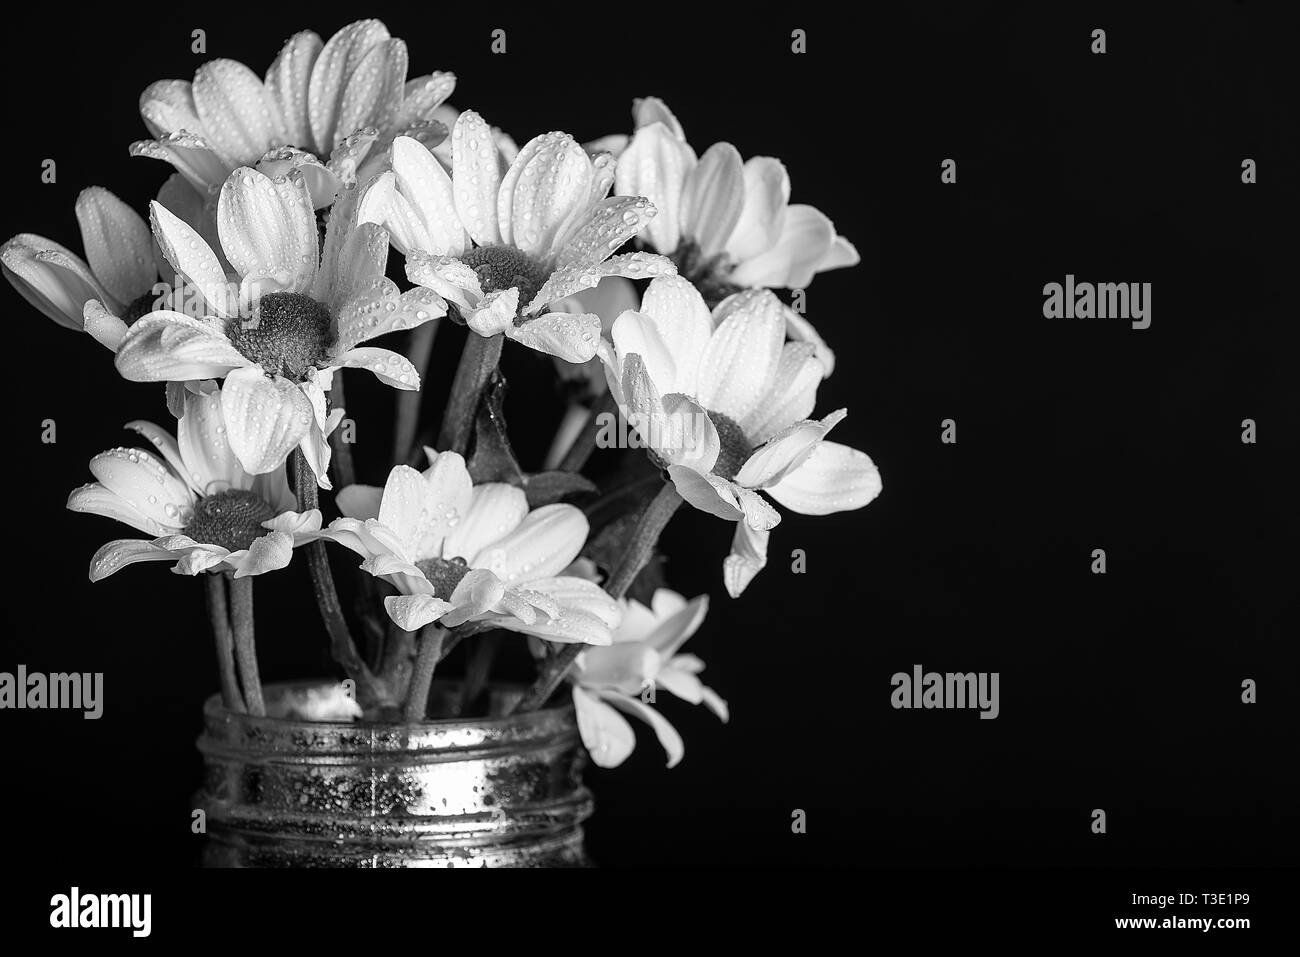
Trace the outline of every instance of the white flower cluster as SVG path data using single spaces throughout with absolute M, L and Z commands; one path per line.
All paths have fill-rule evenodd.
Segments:
M 635 100 L 633 130 L 583 145 L 564 132 L 545 132 L 520 146 L 477 113 L 448 106 L 457 78 L 437 72 L 407 80 L 407 47 L 375 19 L 351 23 L 325 42 L 310 30 L 291 37 L 263 77 L 232 59 L 208 62 L 189 80 L 160 80 L 143 93 L 139 109 L 152 138 L 133 144 L 132 154 L 164 160 L 176 168 L 143 217 L 102 186 L 85 189 L 75 204 L 84 257 L 47 238 L 20 233 L 0 249 L 5 277 L 41 313 L 105 345 L 125 380 L 165 383 L 175 431 L 134 421 L 148 447 L 111 449 L 90 461 L 95 481 L 72 492 L 68 508 L 113 518 L 150 537 L 109 542 L 92 559 L 94 581 L 138 561 L 170 561 L 178 574 L 221 576 L 229 585 L 288 565 L 296 548 L 336 543 L 358 555 L 397 631 L 433 635 L 429 676 L 445 637 L 501 629 L 529 634 L 544 668 L 565 667 L 584 740 L 598 765 L 618 765 L 635 743 L 621 710 L 649 721 L 675 764 L 682 741 L 644 695 L 656 686 L 726 717 L 726 703 L 699 681 L 700 659 L 677 652 L 706 616 L 708 601 L 659 589 L 647 605 L 623 596 L 678 501 L 736 524 L 722 580 L 737 597 L 763 566 L 777 505 L 812 516 L 860 508 L 881 492 L 880 475 L 866 454 L 826 438 L 845 410 L 813 418 L 817 388 L 834 367 L 834 354 L 812 325 L 772 290 L 804 288 L 817 272 L 856 264 L 857 253 L 820 211 L 790 202 L 790 180 L 780 160 L 741 155 L 725 142 L 696 154 L 674 114 L 658 99 Z M 357 484 L 339 467 L 343 369 L 364 369 L 395 390 L 420 390 L 423 359 L 367 343 L 445 319 L 467 327 L 467 346 L 447 408 L 474 417 L 504 340 L 587 368 L 590 382 L 639 435 L 673 499 L 662 521 L 607 578 L 587 558 L 589 519 L 573 503 L 537 500 L 528 481 L 481 480 L 461 441 L 427 453 L 427 468 L 412 468 L 400 447 L 383 488 Z M 384 700 L 391 676 L 345 656 L 344 669 Z M 335 521 L 324 526 L 316 496 L 342 474 Z M 247 685 L 251 646 L 239 660 L 246 686 L 227 705 L 260 708 L 260 691 Z M 391 248 L 403 259 L 406 288 L 389 276 Z M 238 610 L 216 623 L 233 622 L 237 643 L 245 631 Z M 418 696 L 407 717 L 423 718 L 426 699 Z M 330 575 L 323 557 L 312 575 Z

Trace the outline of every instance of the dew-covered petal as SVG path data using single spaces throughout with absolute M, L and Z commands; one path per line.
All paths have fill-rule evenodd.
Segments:
M 329 360 L 334 367 L 366 369 L 386 384 L 395 388 L 410 391 L 418 390 L 420 386 L 420 376 L 412 363 L 404 356 L 393 351 L 377 347 L 357 347 Z
M 222 411 L 226 422 L 230 444 L 244 471 L 255 475 L 269 472 L 281 465 L 316 422 L 311 402 L 298 385 L 283 377 L 268 378 L 258 366 L 236 370 L 227 376 L 222 391 Z
M 83 309 L 84 331 L 115 354 L 129 329 L 124 321 L 111 313 L 97 300 L 88 300 Z
M 183 464 L 179 470 L 198 492 L 208 495 L 229 489 L 248 489 L 252 483 L 252 477 L 245 472 L 231 445 L 222 407 L 222 394 L 218 389 L 206 394 L 187 393 L 183 411 L 177 427 L 179 449 Z
M 253 162 L 274 146 L 285 145 L 285 136 L 277 105 L 258 76 L 244 64 L 230 59 L 217 59 L 203 64 L 196 72 L 192 87 L 194 103 L 207 141 L 232 167 Z
M 551 312 L 530 319 L 517 326 L 512 323 L 504 328 L 506 336 L 532 349 L 575 363 L 586 362 L 594 357 L 601 333 L 601 318 L 594 314 L 572 314 Z
M 212 313 L 223 318 L 233 317 L 237 312 L 224 270 L 219 259 L 196 229 L 164 207 L 161 203 L 155 201 L 149 204 L 153 234 L 167 260 L 186 282 L 198 289 Z
M 449 558 L 459 557 L 467 560 L 513 532 L 529 513 L 526 495 L 521 488 L 503 483 L 486 483 L 474 487 L 467 512 L 447 536 L 444 543 L 443 556 Z
M 219 325 L 168 311 L 157 311 L 142 318 L 129 328 L 116 353 L 115 364 L 119 374 L 131 381 L 182 381 L 223 377 L 233 369 L 249 366 L 248 360 L 238 352 L 222 332 Z
M 501 202 L 506 195 L 504 185 L 498 203 L 498 213 L 503 239 L 530 256 L 543 257 L 553 253 L 552 244 L 558 232 L 588 205 L 592 172 L 590 159 L 580 145 L 568 134 L 553 132 L 540 135 L 526 145 L 507 174 L 507 181 L 513 179 L 509 207 L 502 207 Z M 509 224 L 509 239 L 505 238 L 507 215 Z
M 314 31 L 305 30 L 295 34 L 287 40 L 265 75 L 264 84 L 268 94 L 276 104 L 284 127 L 285 141 L 309 149 L 316 146 L 311 131 L 308 110 L 308 88 L 313 67 L 323 46 L 323 41 Z
M 638 129 L 618 161 L 615 182 L 615 193 L 627 196 L 643 196 L 651 202 L 658 212 L 643 234 L 657 251 L 670 254 L 675 251 L 682 237 L 682 195 L 685 182 L 696 163 L 695 153 L 688 144 L 661 122 L 654 122 Z
M 69 496 L 66 507 L 74 512 L 98 515 L 116 520 L 147 534 L 156 536 L 180 529 L 178 524 L 164 524 L 146 515 L 124 498 L 95 481 L 74 490 Z
M 117 448 L 99 454 L 90 461 L 90 472 L 101 485 L 127 502 L 139 513 L 164 528 L 181 528 L 189 521 L 194 497 L 186 482 L 172 471 L 165 462 L 140 449 Z
M 437 118 L 437 112 L 454 90 L 456 83 L 456 77 L 454 73 L 442 71 L 411 79 L 404 86 L 401 104 L 393 121 L 394 129 L 403 130 L 412 125 Z
M 89 267 L 104 288 L 122 304 L 128 304 L 151 290 L 157 276 L 153 253 L 153 241 L 149 228 L 141 217 L 112 193 L 100 187 L 91 187 L 82 191 L 77 200 L 75 210 Z
M 468 560 L 473 567 L 489 569 L 507 582 L 528 582 L 556 575 L 568 566 L 577 556 L 586 540 L 589 526 L 586 518 L 580 510 L 568 504 L 558 503 L 535 509 L 514 529 L 482 549 Z
M 866 453 L 832 441 L 823 441 L 800 467 L 766 490 L 776 501 L 796 512 L 811 515 L 822 515 L 860 508 L 872 501 L 883 490 L 880 472 Z
M 157 140 L 145 140 L 132 143 L 129 148 L 130 156 L 141 156 L 169 163 L 197 190 L 205 193 L 220 186 L 232 168 L 231 164 L 217 153 L 203 137 L 185 130 L 180 130 L 160 136 Z
M 643 297 L 640 312 L 650 317 L 663 342 L 673 358 L 676 372 L 675 384 L 664 391 L 679 391 L 692 396 L 697 392 L 697 372 L 713 331 L 713 324 L 709 309 L 695 286 L 682 276 L 660 276 L 651 281 Z
M 235 171 L 222 187 L 218 208 L 218 227 L 225 255 L 247 283 L 268 278 L 282 291 L 304 293 L 311 290 L 316 276 L 319 252 L 319 239 L 313 203 L 304 178 L 297 169 L 274 180 L 252 168 L 246 167 Z
M 617 196 L 599 200 L 578 220 L 557 254 L 556 265 L 560 267 L 571 265 L 596 265 L 606 260 L 629 239 L 643 230 L 655 216 L 657 209 L 643 196 Z
M 463 458 L 459 453 L 448 451 L 434 456 L 430 465 L 423 473 L 427 519 L 415 552 L 422 557 L 443 557 L 446 540 L 470 515 L 474 499 L 472 481 Z
M 362 58 L 348 80 L 341 100 L 335 134 L 345 136 L 362 127 L 386 128 L 393 120 L 401 104 L 408 65 L 408 54 L 404 40 L 389 38 L 373 45 Z
M 113 301 L 95 278 L 88 267 L 78 256 L 59 244 L 34 234 L 18 234 L 0 247 L 0 261 L 5 277 L 26 301 L 55 322 L 68 328 L 79 330 L 84 329 L 84 307 L 89 300 Z
M 392 148 L 392 169 L 397 193 L 408 201 L 412 210 L 428 239 L 419 243 L 419 232 L 412 229 L 418 242 L 411 248 L 436 256 L 461 256 L 469 245 L 469 237 L 457 213 L 452 182 L 447 173 L 429 149 L 411 137 L 401 136 L 394 140 Z M 402 211 L 400 206 L 397 211 L 403 219 L 409 219 L 411 214 Z
M 415 632 L 441 618 L 455 607 L 452 603 L 429 595 L 399 595 L 386 597 L 384 603 L 391 620 L 405 631 Z
M 156 137 L 180 130 L 187 130 L 196 134 L 202 134 L 203 128 L 195 107 L 191 82 L 166 78 L 150 84 L 142 93 L 139 100 L 140 114 L 151 134 Z
M 501 180 L 498 150 L 491 129 L 478 113 L 467 111 L 459 115 L 452 132 L 452 179 L 455 207 L 460 220 L 476 243 L 481 246 L 497 244 L 503 240 L 498 226 L 497 195 Z
M 697 396 L 706 409 L 724 414 L 737 422 L 743 421 L 762 401 L 777 369 L 785 337 L 785 318 L 780 301 L 771 291 L 759 289 L 737 294 L 719 306 L 714 318 L 722 317 L 708 344 L 698 370 Z
M 308 88 L 308 116 L 313 138 L 319 150 L 329 152 L 353 130 L 344 128 L 339 121 L 342 103 L 349 79 L 373 47 L 391 38 L 387 29 L 378 19 L 356 21 L 342 28 L 330 38 L 316 58 Z
M 754 441 L 761 441 L 808 417 L 814 408 L 817 389 L 824 376 L 824 368 L 817 356 L 815 345 L 805 342 L 788 342 L 783 345 L 775 374 L 759 403 L 739 423 L 743 431 Z
M 144 561 L 166 561 L 177 559 L 177 555 L 148 541 L 124 539 L 109 542 L 100 548 L 91 559 L 89 577 L 92 582 L 97 582 L 115 573 L 128 565 Z

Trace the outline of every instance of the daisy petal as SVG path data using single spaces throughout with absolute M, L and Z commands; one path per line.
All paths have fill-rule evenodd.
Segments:
M 774 377 L 757 406 L 739 423 L 747 436 L 760 441 L 785 429 L 810 415 L 815 404 L 817 388 L 824 376 L 824 368 L 816 353 L 816 346 L 806 342 L 788 342 L 783 347 Z
M 191 318 L 175 312 L 159 311 L 145 316 L 129 328 L 116 353 L 115 365 L 121 375 L 131 381 L 180 381 L 223 377 L 233 369 L 248 366 L 248 361 L 218 329 L 217 324 Z
M 468 511 L 445 539 L 443 554 L 447 558 L 458 557 L 469 559 L 500 538 L 514 531 L 528 514 L 526 495 L 522 489 L 503 483 L 485 483 L 473 487 Z
M 228 59 L 217 59 L 203 64 L 196 72 L 192 90 L 196 111 L 203 125 L 203 132 L 211 145 L 232 167 L 253 162 L 275 146 L 284 145 L 284 135 L 277 105 L 267 92 L 260 78 L 244 64 Z
M 153 241 L 148 227 L 142 218 L 108 190 L 98 187 L 91 187 L 82 191 L 76 202 L 76 212 L 87 260 L 92 271 L 109 293 L 121 303 L 127 304 L 149 292 L 157 276 L 153 255 Z
M 246 167 L 235 171 L 222 187 L 218 207 L 218 227 L 223 249 L 232 264 L 244 279 L 245 286 L 258 279 L 271 279 L 278 291 L 304 293 L 310 291 L 315 280 L 319 253 L 317 226 L 313 203 L 304 176 L 296 169 L 274 180 L 252 168 Z
M 593 762 L 599 767 L 610 768 L 620 766 L 635 748 L 635 733 L 629 723 L 616 711 L 593 694 L 575 686 L 572 694 L 580 736 Z
M 738 265 L 730 280 L 741 286 L 754 286 L 804 288 L 811 280 L 816 267 L 827 255 L 834 243 L 835 233 L 832 223 L 825 215 L 811 206 L 795 204 L 788 206 L 782 224 L 782 231 L 776 243 L 766 251 Z
M 644 234 L 656 250 L 669 255 L 676 250 L 682 238 L 683 187 L 696 162 L 695 154 L 689 145 L 662 122 L 655 122 L 638 129 L 619 159 L 616 170 L 615 191 L 621 195 L 646 197 L 657 210 L 657 215 L 647 228 Z
M 700 363 L 698 375 L 698 399 L 706 409 L 722 413 L 737 422 L 744 420 L 763 400 L 766 390 L 777 370 L 785 336 L 785 319 L 780 300 L 767 289 L 754 289 L 732 296 L 718 307 L 714 318 L 722 317 L 710 340 Z
M 490 128 L 480 115 L 467 110 L 458 117 L 452 133 L 452 151 L 454 202 L 457 214 L 476 243 L 482 247 L 502 242 L 497 217 L 497 194 L 501 179 L 498 151 Z
M 506 582 L 530 582 L 556 575 L 570 564 L 577 556 L 586 540 L 589 527 L 586 517 L 574 505 L 552 504 L 534 510 L 513 530 L 478 552 L 469 560 L 472 567 L 489 569 Z
M 742 262 L 759 255 L 776 245 L 779 239 L 790 192 L 789 176 L 783 164 L 778 160 L 768 157 L 754 157 L 744 163 L 743 174 L 743 205 L 737 222 L 725 245 L 725 251 L 733 261 Z
M 580 145 L 568 134 L 551 132 L 538 137 L 525 146 L 509 171 L 514 181 L 508 213 L 503 212 L 499 196 L 498 213 L 504 238 L 507 215 L 510 223 L 508 242 L 530 256 L 544 257 L 553 253 L 552 244 L 560 230 L 586 207 L 590 195 L 592 171 L 590 159 Z
M 315 145 L 312 137 L 308 112 L 308 86 L 314 65 L 323 46 L 321 38 L 314 31 L 306 30 L 293 35 L 284 45 L 266 74 L 264 83 L 267 93 L 277 105 L 284 127 L 286 142 L 310 148 Z
M 269 472 L 281 465 L 314 424 L 315 415 L 310 401 L 299 386 L 283 377 L 268 378 L 258 366 L 236 370 L 227 376 L 221 392 L 223 414 L 230 446 L 246 472 L 256 475 Z
M 420 386 L 420 378 L 419 373 L 407 358 L 393 351 L 377 347 L 359 347 L 350 350 L 330 360 L 331 364 L 336 367 L 364 369 L 371 372 L 384 383 L 395 388 L 410 391 L 418 390 Z
M 721 142 L 713 145 L 701 157 L 684 184 L 682 196 L 682 233 L 696 240 L 701 255 L 707 259 L 722 251 L 738 222 L 744 199 L 744 180 L 740 154 L 730 143 Z
M 506 336 L 532 349 L 575 363 L 586 362 L 594 357 L 601 333 L 601 318 L 593 314 L 546 313 L 517 325 L 511 324 L 504 329 Z
M 610 693 L 601 696 L 612 706 L 629 714 L 635 715 L 650 725 L 667 755 L 667 766 L 672 769 L 684 758 L 684 744 L 679 734 L 663 715 L 637 698 L 623 695 Z
M 802 466 L 765 491 L 776 501 L 796 512 L 811 515 L 821 515 L 860 508 L 872 501 L 883 490 L 879 470 L 865 453 L 833 441 L 822 441 Z
M 229 442 L 222 406 L 222 393 L 216 390 L 203 395 L 188 393 L 185 400 L 184 411 L 177 426 L 179 453 L 184 463 L 179 471 L 199 493 L 206 495 L 229 489 L 248 489 L 252 478 L 244 471 Z
M 149 541 L 124 539 L 110 542 L 101 547 L 91 559 L 89 577 L 92 582 L 97 582 L 115 573 L 127 565 L 143 561 L 172 560 L 179 557 L 167 550 L 156 546 Z
M 398 627 L 406 631 L 414 632 L 441 618 L 455 607 L 450 603 L 429 595 L 401 595 L 386 597 L 384 603 L 389 616 Z
M 167 261 L 187 282 L 199 290 L 211 311 L 219 317 L 228 318 L 236 315 L 235 305 L 232 301 L 225 270 L 217 256 L 196 229 L 155 201 L 150 204 L 152 231 Z
M 97 300 L 88 300 L 83 309 L 83 323 L 85 332 L 112 352 L 116 353 L 129 329 L 124 321 L 111 313 Z
M 175 80 L 160 80 L 153 83 L 142 92 L 139 102 L 140 113 L 151 134 L 156 137 L 183 129 L 198 134 L 202 133 L 202 123 L 198 117 L 192 93 L 192 85 L 189 81 Z
M 245 556 L 235 563 L 234 578 L 241 578 L 287 567 L 291 561 L 294 542 L 292 535 L 282 531 L 273 531 L 257 538 L 251 544 Z
M 182 528 L 190 520 L 194 498 L 186 482 L 173 473 L 169 467 L 147 452 L 137 449 L 116 448 L 97 455 L 91 460 L 90 471 L 101 485 L 127 502 L 139 513 L 164 528 Z
M 766 565 L 767 546 L 770 535 L 770 531 L 753 529 L 746 522 L 738 522 L 731 549 L 730 555 L 724 560 L 723 569 L 724 584 L 731 598 L 738 598 L 757 574 Z
M 373 47 L 389 39 L 388 29 L 377 19 L 355 21 L 336 32 L 325 45 L 316 59 L 308 88 L 308 115 L 314 141 L 322 155 L 333 150 L 337 143 L 353 131 L 341 128 L 339 113 L 348 80 Z
M 66 328 L 82 330 L 85 303 L 92 300 L 113 301 L 81 259 L 65 247 L 34 234 L 19 234 L 0 247 L 0 259 L 5 277 L 24 298 L 49 318 Z
M 164 525 L 144 514 L 127 500 L 98 483 L 90 483 L 75 490 L 70 494 L 66 507 L 74 512 L 98 515 L 116 520 L 147 534 L 155 536 L 179 530 L 179 526 L 171 523 Z
M 335 134 L 345 136 L 363 127 L 387 128 L 401 104 L 408 64 L 408 55 L 405 43 L 401 39 L 390 38 L 373 45 L 361 60 L 349 79 L 341 101 Z

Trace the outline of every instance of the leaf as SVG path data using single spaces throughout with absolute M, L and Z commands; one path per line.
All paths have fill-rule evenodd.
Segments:
M 466 467 L 474 484 L 499 481 L 524 489 L 530 509 L 557 502 L 570 495 L 596 493 L 597 487 L 578 473 L 555 470 L 529 474 L 522 471 L 515 457 L 508 435 L 504 406 L 507 384 L 504 376 L 497 369 L 485 388 L 476 414 L 474 448 Z

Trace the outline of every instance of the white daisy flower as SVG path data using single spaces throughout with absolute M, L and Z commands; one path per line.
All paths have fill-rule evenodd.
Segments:
M 654 279 L 644 295 L 640 311 L 621 314 L 600 349 L 611 391 L 622 413 L 656 461 L 664 467 L 682 498 L 701 510 L 739 523 L 731 554 L 723 568 L 728 593 L 737 597 L 765 562 L 768 531 L 779 522 L 779 513 L 759 494 L 760 490 L 793 511 L 814 516 L 860 508 L 876 497 L 882 489 L 879 472 L 867 454 L 824 438 L 847 413 L 842 409 L 819 420 L 810 420 L 823 370 L 811 343 L 784 341 L 785 318 L 779 300 L 769 290 L 753 289 L 727 298 L 711 314 L 700 293 L 681 276 Z
M 404 464 L 393 469 L 384 488 L 356 485 L 342 489 L 337 500 L 343 516 L 319 534 L 352 549 L 365 559 L 362 569 L 393 584 L 401 594 L 384 599 L 390 618 L 405 631 L 416 631 L 435 620 L 448 629 L 470 621 L 545 638 L 551 641 L 608 644 L 620 617 L 617 603 L 591 581 L 563 574 L 584 546 L 589 526 L 583 512 L 568 504 L 551 504 L 530 511 L 523 490 L 501 482 L 473 485 L 463 459 L 458 453 L 426 450 L 431 465 L 422 473 Z
M 639 239 L 676 262 L 679 273 L 694 282 L 712 307 L 730 294 L 752 287 L 804 289 L 816 273 L 857 264 L 861 259 L 852 244 L 837 233 L 830 219 L 813 206 L 789 203 L 791 181 L 783 164 L 773 157 L 753 157 L 745 162 L 732 144 L 717 142 L 699 158 L 686 140 L 679 122 L 661 100 L 650 98 L 636 101 L 633 115 L 638 127 L 618 159 L 615 193 L 646 196 L 660 212 Z M 805 317 L 789 308 L 785 313 L 790 338 L 815 343 L 829 375 L 834 356 Z M 617 139 L 601 145 L 619 145 Z
M 195 230 L 155 201 L 151 207 L 154 236 L 181 279 L 200 292 L 208 314 L 195 318 L 171 311 L 156 311 L 130 326 L 120 325 L 116 364 L 120 374 L 132 381 L 178 381 L 226 377 L 222 395 L 232 448 L 245 470 L 257 475 L 278 468 L 295 447 L 300 447 L 323 489 L 331 487 L 326 474 L 330 453 L 326 438 L 343 413 L 339 408 L 327 415 L 325 394 L 336 368 L 365 368 L 389 385 L 404 390 L 419 389 L 419 373 L 399 353 L 358 344 L 383 333 L 415 327 L 446 312 L 443 302 L 428 290 L 416 288 L 404 294 L 384 275 L 389 240 L 380 226 L 353 226 L 349 202 L 340 201 L 330 216 L 322 264 L 315 218 L 303 176 L 296 170 L 274 180 L 253 169 L 237 170 L 223 185 L 217 210 L 221 244 L 238 277 L 238 293 L 232 290 L 215 253 Z
M 220 391 L 213 387 L 206 393 L 188 392 L 175 436 L 148 422 L 136 421 L 126 425 L 149 440 L 154 451 L 118 447 L 94 457 L 89 466 L 97 481 L 72 491 L 67 504 L 68 509 L 110 517 L 155 538 L 113 540 L 97 551 L 90 564 L 90 579 L 97 582 L 129 564 L 144 561 L 172 561 L 177 574 L 230 571 L 239 579 L 288 566 L 293 548 L 312 540 L 321 527 L 320 511 L 293 512 L 295 501 L 282 468 L 256 476 L 245 471 L 231 449 Z
M 408 55 L 404 41 L 391 37 L 383 23 L 374 19 L 352 22 L 325 42 L 313 31 L 301 31 L 288 40 L 263 79 L 242 63 L 227 59 L 212 60 L 199 68 L 192 81 L 161 80 L 149 85 L 140 98 L 140 112 L 154 139 L 134 143 L 131 153 L 169 161 L 202 196 L 219 189 L 233 170 L 253 165 L 274 177 L 294 168 L 302 170 L 317 209 L 329 205 L 340 185 L 350 183 L 367 151 L 382 152 L 397 133 L 428 127 L 438 109 L 455 88 L 455 77 L 449 73 L 435 73 L 407 81 Z M 446 130 L 435 124 L 438 140 Z
M 704 704 L 725 722 L 729 716 L 726 702 L 698 678 L 705 666 L 697 656 L 676 652 L 698 629 L 708 610 L 707 594 L 689 600 L 668 589 L 656 590 L 649 608 L 632 599 L 622 601 L 623 619 L 609 647 L 583 649 L 569 675 L 580 735 L 595 764 L 605 768 L 621 765 L 635 747 L 635 733 L 620 711 L 638 717 L 651 726 L 668 755 L 668 767 L 674 767 L 684 756 L 684 745 L 678 731 L 643 698 L 648 688 L 663 689 L 695 705 Z
M 53 321 L 68 328 L 85 331 L 110 348 L 115 347 L 112 329 L 130 324 L 154 309 L 155 287 L 166 265 L 155 260 L 155 248 L 149 228 L 140 216 L 110 191 L 97 186 L 83 190 L 74 205 L 86 259 L 57 243 L 35 234 L 18 234 L 0 247 L 0 265 L 6 278 L 25 299 Z
M 676 271 L 666 258 L 645 253 L 612 254 L 654 217 L 654 207 L 643 197 L 606 197 L 614 179 L 614 160 L 606 154 L 592 159 L 570 135 L 554 131 L 531 139 L 504 171 L 500 151 L 486 122 L 475 112 L 460 113 L 452 134 L 452 172 L 450 176 L 428 149 L 411 138 L 397 137 L 392 146 L 391 169 L 374 179 L 361 202 L 360 221 L 380 222 L 388 228 L 394 245 L 407 257 L 407 278 L 432 289 L 456 306 L 460 316 L 480 337 L 503 335 L 524 345 L 575 363 L 591 359 L 600 336 L 600 318 L 594 314 L 544 312 L 551 304 L 598 284 L 603 277 L 647 278 Z

